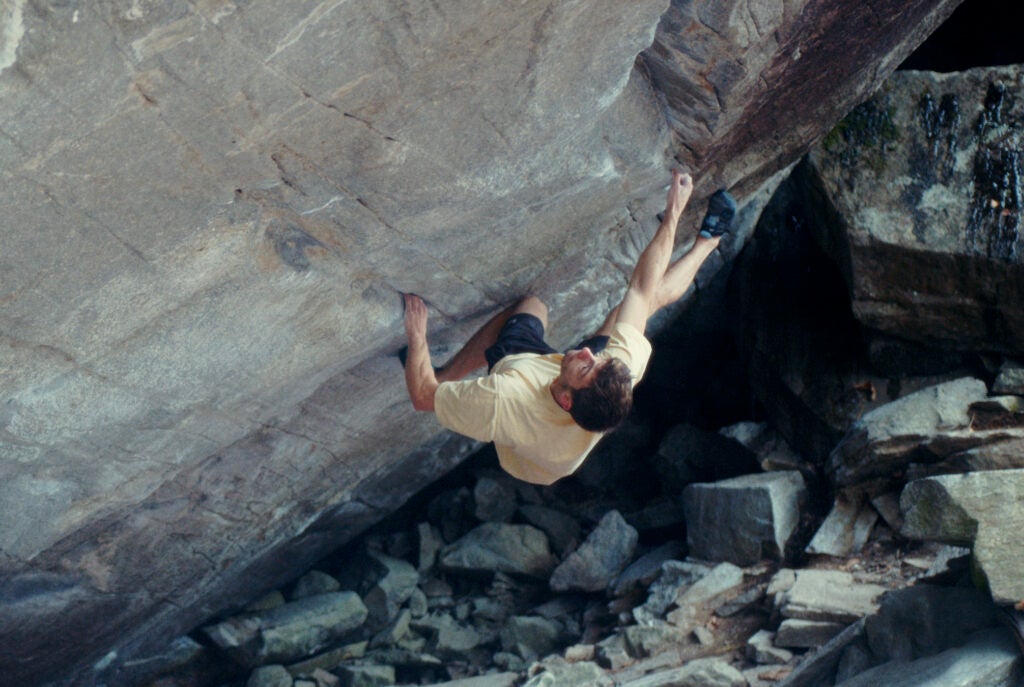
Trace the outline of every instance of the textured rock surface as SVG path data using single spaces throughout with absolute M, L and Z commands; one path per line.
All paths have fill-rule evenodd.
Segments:
M 806 486 L 800 472 L 789 471 L 746 475 L 715 483 L 690 485 L 682 492 L 687 524 L 687 539 L 691 552 L 695 557 L 713 561 L 728 561 L 741 565 L 752 564 L 764 558 L 782 559 L 787 543 L 797 527 L 800 508 L 807 498 Z
M 1024 470 L 1004 470 L 954 475 L 945 475 L 917 480 L 907 485 L 901 496 L 901 506 L 905 514 L 903 536 L 920 539 L 925 538 L 952 543 L 972 545 L 974 561 L 995 601 L 1002 604 L 1015 604 L 1024 600 L 1024 578 L 1019 574 L 1024 565 L 1024 507 Z
M 359 532 L 457 461 L 471 446 L 409 410 L 393 353 L 401 342 L 398 290 L 415 290 L 431 300 L 438 344 L 461 340 L 494 306 L 535 289 L 553 305 L 552 338 L 559 345 L 596 323 L 624 283 L 623 272 L 650 231 L 672 157 L 695 171 L 698 198 L 727 183 L 745 200 L 873 88 L 958 2 L 881 2 L 864 8 L 829 1 L 750 6 L 738 0 L 711 4 L 651 2 L 434 3 L 426 6 L 386 0 L 368 4 L 187 2 L 33 3 L 5 0 L 0 59 L 0 139 L 4 242 L 0 257 L 0 640 L 6 646 L 0 669 L 12 681 L 74 675 L 82 685 L 105 679 L 84 665 L 115 672 L 148 644 L 160 646 L 218 610 L 211 603 L 240 604 Z
M 829 243 L 851 290 L 853 313 L 866 326 L 925 344 L 941 344 L 964 350 L 985 349 L 1019 353 L 1024 337 L 1024 291 L 1017 287 L 1024 278 L 1024 241 L 1020 233 L 1022 183 L 1020 151 L 1024 145 L 1024 105 L 1018 97 L 1024 77 L 1020 68 L 980 69 L 952 75 L 901 72 L 881 92 L 853 111 L 810 157 L 821 178 L 823 191 L 838 213 L 844 230 Z M 899 265 L 900 279 L 892 279 L 891 268 Z

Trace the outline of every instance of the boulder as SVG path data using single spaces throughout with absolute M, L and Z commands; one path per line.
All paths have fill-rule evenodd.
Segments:
M 782 617 L 823 622 L 849 624 L 878 610 L 880 599 L 887 588 L 874 584 L 857 582 L 851 574 L 843 571 L 834 570 L 804 569 L 797 571 L 792 585 L 776 597 L 776 605 Z
M 800 472 L 789 471 L 747 475 L 711 484 L 693 484 L 683 491 L 683 500 L 687 524 L 687 540 L 693 557 L 714 561 L 727 561 L 740 565 L 749 565 L 766 558 L 781 559 L 797 526 L 800 509 L 807 497 L 805 484 Z
M 510 618 L 501 633 L 501 645 L 504 651 L 517 654 L 527 661 L 533 661 L 547 655 L 557 648 L 560 630 L 557 624 L 545 618 L 533 616 L 515 616 Z
M 924 450 L 943 456 L 986 443 L 984 433 L 970 430 L 972 420 L 968 410 L 971 404 L 987 397 L 987 388 L 981 380 L 967 377 L 929 387 L 888 403 L 864 415 L 850 430 L 830 455 L 826 466 L 834 482 L 840 486 L 854 485 L 871 479 L 883 477 L 898 479 L 899 472 L 907 467 L 914 455 Z
M 670 670 L 662 671 L 623 683 L 620 687 L 747 687 L 747 679 L 727 662 L 719 658 L 702 658 L 691 661 L 684 666 Z
M 1019 574 L 1024 567 L 1024 508 L 1024 470 L 1002 470 L 956 475 L 944 475 L 917 480 L 908 484 L 901 495 L 901 507 L 905 519 L 901 534 L 912 539 L 932 540 L 972 546 L 974 564 L 996 603 L 1015 604 L 1024 600 L 1024 578 Z
M 496 571 L 542 579 L 547 579 L 557 562 L 550 551 L 547 538 L 541 531 L 531 526 L 499 523 L 484 523 L 441 551 L 439 562 L 442 568 L 451 571 L 486 573 Z
M 436 344 L 455 345 L 500 306 L 533 289 L 552 304 L 551 335 L 560 346 L 599 324 L 653 226 L 670 164 L 693 169 L 699 187 L 683 225 L 692 228 L 711 189 L 729 184 L 743 201 L 756 197 L 848 108 L 869 94 L 959 1 L 884 0 L 869 7 L 832 0 L 757 7 L 735 0 L 709 8 L 680 0 L 574 3 L 433 4 L 412 8 L 392 0 L 340 4 L 138 3 L 84 6 L 7 0 L 0 58 L 0 118 L 4 155 L 0 365 L 0 478 L 1 673 L 11 680 L 107 684 L 137 659 L 224 610 L 282 583 L 381 519 L 476 448 L 410 408 L 395 353 L 402 343 L 400 291 L 421 292 L 442 314 L 430 326 Z
M 859 552 L 867 542 L 879 514 L 875 509 L 862 498 L 841 493 L 836 496 L 832 509 L 805 549 L 806 553 L 828 555 L 836 557 L 843 557 Z
M 892 660 L 909 661 L 928 656 L 962 645 L 976 632 L 996 624 L 996 607 L 984 593 L 976 589 L 919 584 L 908 588 L 890 591 L 882 597 L 878 612 L 865 620 L 865 634 L 876 663 Z
M 830 205 L 838 222 L 837 231 L 822 242 L 842 270 L 851 294 L 854 315 L 865 327 L 924 344 L 960 350 L 994 350 L 1009 353 L 1021 352 L 1024 339 L 1024 290 L 1006 287 L 1024 280 L 1015 166 L 1017 153 L 1024 144 L 1024 104 L 1012 95 L 1024 82 L 1024 71 L 1018 65 L 945 74 L 926 72 L 898 72 L 868 101 L 856 107 L 813 151 L 809 159 L 820 181 L 823 200 Z
M 573 591 L 595 592 L 605 590 L 630 561 L 638 540 L 638 532 L 626 523 L 618 511 L 612 510 L 606 514 L 578 548 L 567 556 L 563 562 L 554 570 L 549 581 L 551 589 L 558 592 Z
M 250 667 L 268 663 L 292 661 L 309 656 L 358 627 L 366 620 L 368 612 L 357 594 L 350 592 L 338 592 L 307 597 L 260 613 L 232 618 L 203 629 L 208 638 L 243 665 Z
M 1005 629 L 980 631 L 963 646 L 947 650 L 937 655 L 912 661 L 890 661 L 836 685 L 836 687 L 870 687 L 880 685 L 899 687 L 915 685 L 926 685 L 937 687 L 1016 687 L 1019 683 L 1024 661 L 1016 645 Z

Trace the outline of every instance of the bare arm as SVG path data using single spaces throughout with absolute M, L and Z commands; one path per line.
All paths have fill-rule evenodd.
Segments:
M 682 174 L 674 169 L 662 222 L 651 241 L 641 254 L 632 274 L 626 294 L 616 310 L 615 321 L 631 324 L 641 332 L 645 330 L 647 320 L 662 304 L 658 296 L 662 289 L 662 282 L 669 268 L 675 241 L 677 225 L 693 188 L 692 179 L 689 174 Z
M 432 366 L 426 337 L 427 325 L 427 308 L 420 297 L 405 293 L 405 325 L 408 342 L 408 349 L 405 368 L 405 376 L 408 393 L 415 409 L 421 411 L 434 411 L 434 398 L 439 384 Z

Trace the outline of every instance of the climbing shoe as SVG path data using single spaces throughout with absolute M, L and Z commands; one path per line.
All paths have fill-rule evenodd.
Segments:
M 706 238 L 719 237 L 726 233 L 730 228 L 736 209 L 736 202 L 726 190 L 720 189 L 709 198 L 707 211 L 701 225 L 699 236 Z

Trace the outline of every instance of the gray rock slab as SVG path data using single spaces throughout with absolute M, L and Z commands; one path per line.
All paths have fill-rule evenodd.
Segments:
M 246 687 L 292 687 L 293 681 L 292 676 L 284 666 L 280 665 L 269 665 L 257 668 L 250 675 L 246 683 Z
M 781 622 L 774 638 L 775 644 L 780 647 L 799 649 L 815 648 L 826 644 L 841 633 L 849 625 L 835 622 L 806 620 L 791 618 L 787 618 Z
M 257 614 L 230 619 L 204 629 L 205 634 L 216 644 L 245 665 L 253 666 L 268 663 L 292 661 L 312 655 L 359 626 L 366 620 L 368 612 L 358 595 L 352 592 L 337 592 L 307 597 Z
M 912 661 L 892 661 L 871 669 L 835 687 L 865 687 L 881 685 L 896 687 L 1017 687 L 1024 676 L 1024 659 L 1006 629 L 981 631 L 962 647 L 949 649 L 937 655 Z
M 499 523 L 486 523 L 479 526 L 457 541 L 443 549 L 440 556 L 440 564 L 444 569 L 465 572 L 501 572 L 545 579 L 551 574 L 557 562 L 550 551 L 547 537 L 539 530 L 529 525 L 519 525 Z
M 877 662 L 888 660 L 912 660 L 937 653 L 965 643 L 972 634 L 997 623 L 995 606 L 984 592 L 971 588 L 938 586 L 926 584 L 918 584 L 911 587 L 891 591 L 882 597 L 878 612 L 865 620 L 865 632 L 869 646 Z
M 575 518 L 559 510 L 542 505 L 532 504 L 526 504 L 519 507 L 519 513 L 523 520 L 539 529 L 548 535 L 549 541 L 557 554 L 563 556 L 567 554 L 578 545 L 582 539 L 582 527 Z
M 694 227 L 710 190 L 727 184 L 755 197 L 848 107 L 863 99 L 955 7 L 955 0 L 884 0 L 869 7 L 837 2 L 750 8 L 742 1 L 705 11 L 694 3 L 593 1 L 583 13 L 562 2 L 409 7 L 391 0 L 334 4 L 147 3 L 79 6 L 7 0 L 0 64 L 0 124 L 5 175 L 0 190 L 5 219 L 0 284 L 2 303 L 0 541 L 10 582 L 0 623 L 1 673 L 15 681 L 107 678 L 181 633 L 277 584 L 357 535 L 478 447 L 449 435 L 409 406 L 394 353 L 402 343 L 399 290 L 425 294 L 444 316 L 430 321 L 436 343 L 459 343 L 492 312 L 532 288 L 552 304 L 551 335 L 559 347 L 599 324 L 653 227 L 669 164 L 691 168 L 699 185 L 682 226 Z M 854 37 L 847 26 L 868 19 L 880 30 Z M 791 48 L 810 34 L 817 43 L 794 61 Z M 480 251 L 481 240 L 514 250 Z M 94 676 L 97 659 L 117 654 Z
M 500 634 L 501 644 L 504 651 L 517 654 L 527 661 L 533 661 L 550 653 L 555 650 L 561 633 L 558 625 L 552 621 L 545 618 L 534 616 L 514 616 L 507 621 Z
M 1001 98 L 1000 94 L 1017 91 L 1022 81 L 1021 68 L 1013 66 L 951 73 L 899 72 L 882 91 L 851 112 L 810 156 L 813 164 L 820 170 L 823 190 L 838 214 L 842 235 L 829 244 L 838 263 L 843 264 L 855 316 L 867 327 L 937 348 L 1018 352 L 1024 336 L 1023 295 L 1018 289 L 1006 294 L 1002 285 L 1018 282 L 1021 273 L 1020 240 L 1009 197 L 1015 192 L 997 181 L 988 181 L 984 170 L 1020 145 L 1024 132 L 1019 119 L 1024 106 Z M 899 264 L 899 280 L 891 279 L 885 264 Z
M 803 478 L 799 472 L 788 471 L 747 475 L 711 484 L 693 484 L 683 491 L 683 500 L 687 523 L 687 538 L 692 556 L 710 561 L 728 561 L 738 565 L 749 565 L 766 558 L 780 558 L 798 523 L 798 515 L 807 493 Z
M 605 674 L 604 670 L 594 662 L 567 663 L 561 661 L 557 663 L 545 662 L 545 670 L 535 675 L 523 683 L 523 687 L 611 687 L 615 684 L 613 679 Z
M 775 633 L 768 630 L 763 629 L 758 631 L 748 639 L 745 649 L 745 655 L 748 660 L 761 665 L 784 664 L 789 662 L 793 657 L 793 653 L 783 648 L 777 647 L 774 642 Z
M 878 512 L 862 499 L 840 493 L 835 500 L 832 509 L 806 548 L 806 553 L 843 557 L 859 552 L 867 542 L 878 516 Z
M 716 658 L 703 658 L 691 661 L 682 667 L 659 672 L 623 683 L 620 687 L 746 687 L 747 679 L 726 661 Z
M 1014 604 L 1024 599 L 1024 578 L 1020 574 L 1024 564 L 1024 470 L 1000 470 L 958 475 L 946 475 L 926 478 L 909 483 L 901 495 L 901 505 L 905 518 L 902 534 L 912 539 L 932 540 L 972 546 L 975 565 L 983 575 L 994 599 L 1000 604 Z
M 448 681 L 434 684 L 434 687 L 513 687 L 519 682 L 520 676 L 518 673 L 510 672 L 503 672 Z
M 888 589 L 879 585 L 857 582 L 850 573 L 834 570 L 802 569 L 796 571 L 795 581 L 792 586 L 777 597 L 778 608 L 783 617 L 798 619 L 849 624 L 878 610 L 881 597 Z
M 736 596 L 744 582 L 744 574 L 742 569 L 730 563 L 721 563 L 691 585 L 677 591 L 674 602 L 677 607 L 667 615 L 667 621 L 680 627 L 691 628 L 707 619 L 714 610 L 726 600 Z
M 836 484 L 843 486 L 856 484 L 874 478 L 887 476 L 905 467 L 911 460 L 913 453 L 926 443 L 937 442 L 954 431 L 967 429 L 972 424 L 968 409 L 971 404 L 987 396 L 988 390 L 983 381 L 973 378 L 962 378 L 918 391 L 879 407 L 865 414 L 850 430 L 829 456 L 827 468 Z M 959 438 L 965 443 L 949 442 L 945 455 L 983 443 L 978 436 L 968 435 Z
M 997 376 L 993 383 L 992 393 L 997 394 L 1011 394 L 1019 396 L 1024 396 L 1024 364 L 1015 360 L 1007 360 L 1001 366 Z
M 660 575 L 663 563 L 669 560 L 679 560 L 685 556 L 686 546 L 682 541 L 674 540 L 645 553 L 626 567 L 613 581 L 609 589 L 612 596 L 621 597 L 640 587 L 647 587 Z
M 631 560 L 639 537 L 638 532 L 624 520 L 618 510 L 612 510 L 603 516 L 595 528 L 578 548 L 567 556 L 554 570 L 549 581 L 551 589 L 556 592 L 575 591 L 593 592 L 605 590 Z

